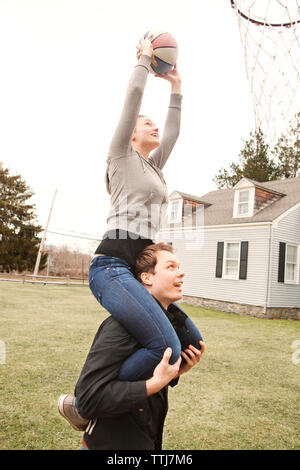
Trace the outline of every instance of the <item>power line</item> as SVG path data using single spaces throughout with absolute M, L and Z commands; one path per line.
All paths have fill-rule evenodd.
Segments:
M 52 227 L 52 230 L 61 233 L 72 233 L 78 235 L 83 235 L 94 238 L 94 237 L 98 235 L 95 235 L 93 234 L 80 231 L 65 229 L 58 228 L 56 227 Z
M 65 233 L 57 232 L 48 230 L 48 233 L 59 235 L 66 236 L 72 238 L 76 238 L 88 240 L 93 241 L 101 241 L 101 239 L 91 238 L 76 235 L 72 235 Z

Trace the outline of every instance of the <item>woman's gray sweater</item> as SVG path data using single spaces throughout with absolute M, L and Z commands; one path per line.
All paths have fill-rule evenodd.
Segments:
M 143 95 L 148 75 L 148 66 L 152 59 L 148 56 L 142 55 L 131 76 L 127 90 L 125 102 L 120 119 L 112 139 L 107 160 L 106 185 L 111 198 L 109 214 L 107 220 L 107 231 L 119 229 L 136 234 L 152 240 L 160 228 L 160 220 L 165 210 L 168 199 L 167 189 L 162 170 L 177 140 L 180 128 L 182 94 L 171 94 L 168 112 L 160 145 L 153 152 L 147 160 L 132 148 L 131 141 L 132 136 L 140 110 Z

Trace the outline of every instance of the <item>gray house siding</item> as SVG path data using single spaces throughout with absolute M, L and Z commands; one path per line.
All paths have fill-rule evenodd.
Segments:
M 203 239 L 199 246 L 193 248 L 193 244 L 184 239 L 177 240 L 172 238 L 172 244 L 181 263 L 182 268 L 185 273 L 183 288 L 183 294 L 186 296 L 197 297 L 222 301 L 261 306 L 265 306 L 267 299 L 268 266 L 269 258 L 269 236 L 270 230 L 268 225 L 258 226 L 252 226 L 245 227 L 232 227 L 221 229 L 209 228 L 205 228 L 203 232 Z M 247 280 L 240 279 L 236 280 L 220 278 L 216 278 L 216 267 L 217 243 L 227 241 L 248 241 L 248 255 Z
M 299 206 L 284 217 L 280 219 L 279 223 L 274 222 L 274 226 L 272 229 L 272 245 L 271 268 L 269 299 L 268 306 L 271 307 L 300 308 L 300 284 L 290 284 L 278 282 L 279 245 L 280 242 L 300 244 L 300 208 Z

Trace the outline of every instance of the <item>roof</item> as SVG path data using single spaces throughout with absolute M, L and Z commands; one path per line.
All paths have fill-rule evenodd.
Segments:
M 173 194 L 178 193 L 182 198 L 190 201 L 194 201 L 206 205 L 204 206 L 212 204 L 207 201 L 204 201 L 203 198 L 200 198 L 194 195 L 189 194 L 181 192 L 182 191 L 174 190 L 170 195 L 169 197 L 171 197 Z
M 207 193 L 200 198 L 196 198 L 200 201 L 211 204 L 210 206 L 205 208 L 204 217 L 205 225 L 216 225 L 233 224 L 261 222 L 271 222 L 298 203 L 300 203 L 300 176 L 293 178 L 260 183 L 250 180 L 255 186 L 278 193 L 282 195 L 279 199 L 260 210 L 251 217 L 247 217 L 233 218 L 234 196 L 235 192 L 234 188 L 229 189 L 212 191 Z
M 267 183 L 261 183 L 251 179 L 247 178 L 241 178 L 243 179 L 239 181 L 246 180 L 250 182 L 255 185 L 255 187 L 260 189 L 265 190 L 276 195 L 283 196 L 287 195 L 286 194 L 278 191 L 273 188 L 267 186 Z M 237 185 L 232 188 L 233 189 L 235 189 Z M 274 181 L 273 182 L 274 184 Z

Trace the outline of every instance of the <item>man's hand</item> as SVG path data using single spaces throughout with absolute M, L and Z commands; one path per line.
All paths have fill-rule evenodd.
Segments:
M 178 374 L 178 376 L 182 375 L 182 374 L 187 372 L 199 362 L 202 356 L 205 351 L 205 346 L 204 342 L 200 341 L 199 344 L 200 342 L 201 349 L 199 350 L 193 346 L 191 344 L 187 350 L 181 352 L 182 358 L 183 356 L 187 363 L 183 363 L 180 368 Z
M 147 396 L 151 395 L 158 392 L 160 390 L 176 377 L 178 377 L 180 364 L 182 360 L 181 356 L 172 366 L 169 362 L 172 352 L 172 350 L 169 346 L 165 351 L 162 359 L 155 369 L 153 373 L 153 377 L 147 380 L 146 383 Z

